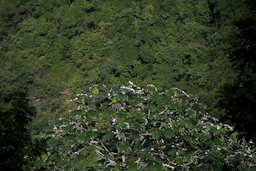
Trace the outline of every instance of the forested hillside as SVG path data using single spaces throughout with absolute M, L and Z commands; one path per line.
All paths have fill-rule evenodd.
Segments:
M 195 1 L 177 1 L 173 0 L 160 2 L 152 0 L 148 1 L 89 1 L 79 0 L 67 2 L 54 0 L 47 2 L 38 0 L 28 1 L 15 1 L 11 2 L 1 1 L 1 61 L 2 68 L 1 73 L 8 87 L 14 80 L 22 85 L 13 87 L 25 88 L 29 84 L 30 93 L 32 97 L 43 101 L 51 99 L 66 89 L 75 92 L 85 85 L 92 83 L 115 83 L 130 80 L 143 84 L 152 83 L 164 87 L 177 86 L 199 95 L 203 98 L 210 100 L 216 89 L 232 76 L 227 61 L 227 48 L 224 38 L 236 29 L 230 22 L 243 10 L 239 1 L 231 4 L 227 2 L 209 2 L 205 0 Z
M 51 142 L 58 144 L 60 140 L 53 138 L 52 128 L 60 125 L 58 118 L 73 117 L 77 114 L 72 110 L 78 106 L 71 100 L 87 87 L 98 88 L 92 90 L 94 100 L 86 102 L 87 95 L 82 102 L 84 107 L 90 104 L 94 107 L 94 112 L 110 115 L 110 109 L 104 107 L 106 101 L 100 101 L 105 98 L 109 100 L 109 108 L 121 101 L 120 96 L 103 97 L 97 95 L 112 90 L 104 90 L 98 87 L 105 85 L 109 86 L 122 85 L 130 81 L 135 89 L 135 84 L 144 87 L 151 84 L 155 85 L 160 93 L 175 87 L 186 92 L 192 97 L 199 97 L 194 99 L 181 99 L 187 102 L 181 105 L 182 109 L 173 107 L 167 110 L 176 110 L 177 116 L 169 118 L 174 122 L 178 118 L 182 118 L 185 109 L 194 110 L 193 121 L 177 124 L 177 130 L 163 129 L 174 133 L 170 135 L 157 135 L 150 137 L 145 149 L 156 148 L 156 144 L 166 138 L 168 143 L 174 143 L 171 138 L 182 136 L 182 126 L 191 131 L 202 118 L 207 117 L 206 126 L 220 124 L 218 119 L 234 126 L 234 131 L 239 131 L 240 138 L 246 137 L 247 141 L 255 140 L 254 126 L 256 119 L 254 115 L 255 97 L 255 18 L 255 2 L 251 0 L 226 0 L 104 0 L 0 0 L 0 76 L 1 120 L 9 120 L 1 123 L 7 126 L 9 121 L 15 123 L 15 113 L 19 112 L 20 107 L 16 102 L 28 110 L 23 111 L 25 119 L 18 122 L 26 127 L 24 141 L 30 142 L 26 146 L 27 151 L 23 152 L 21 158 L 26 156 L 36 163 L 26 162 L 16 167 L 22 167 L 27 171 L 30 167 L 36 169 L 72 169 L 72 162 L 65 164 L 65 160 L 72 160 L 72 153 L 77 150 L 86 149 L 83 153 L 86 159 L 74 158 L 75 168 L 79 170 L 83 167 L 89 170 L 102 169 L 106 168 L 143 170 L 154 166 L 134 166 L 124 162 L 121 156 L 127 153 L 130 163 L 134 163 L 137 154 L 126 151 L 121 153 L 116 141 L 110 142 L 100 130 L 104 130 L 106 126 L 99 117 L 99 137 L 91 128 L 95 119 L 89 117 L 84 113 L 78 113 L 91 121 L 84 121 L 82 127 L 91 131 L 95 136 L 81 134 L 83 138 L 74 136 L 78 139 L 74 144 L 78 145 L 78 140 L 83 142 L 81 146 L 69 153 L 65 151 L 62 156 L 50 157 L 55 155 L 54 146 Z M 254 166 L 255 154 L 253 150 L 243 159 L 232 152 L 237 147 L 240 154 L 249 146 L 244 141 L 242 145 L 236 142 L 236 132 L 225 137 L 229 130 L 227 125 L 221 133 L 201 127 L 197 128 L 208 133 L 189 132 L 187 136 L 198 137 L 204 144 L 198 144 L 190 140 L 179 139 L 180 146 L 175 147 L 182 153 L 175 159 L 175 151 L 162 151 L 170 157 L 149 158 L 147 162 L 155 162 L 155 170 L 159 170 L 161 165 L 172 162 L 177 163 L 164 165 L 175 169 L 185 169 L 208 168 L 230 169 L 249 168 Z M 150 124 L 137 130 L 131 129 L 126 137 L 133 139 L 135 134 L 145 134 L 163 127 L 156 124 L 169 124 L 168 117 L 157 120 L 159 110 L 164 110 L 166 106 L 177 105 L 175 101 L 176 95 L 166 96 L 164 101 L 156 95 L 151 98 L 161 100 L 152 104 L 146 100 L 149 105 L 138 115 L 148 113 L 147 109 L 156 110 L 153 118 L 147 118 Z M 86 166 L 80 163 L 89 160 L 87 144 L 94 140 L 98 142 L 108 143 L 107 148 L 113 143 L 113 151 L 109 152 L 101 145 L 105 153 L 88 162 L 95 162 Z M 216 151 L 217 146 L 223 146 L 227 143 L 232 143 L 232 147 L 222 150 L 225 156 Z M 203 159 L 196 158 L 206 152 L 216 154 L 216 158 Z M 35 114 L 34 109 L 27 100 L 29 98 L 37 110 L 37 114 L 28 128 L 28 123 Z M 133 111 L 138 107 L 132 101 L 131 106 L 124 100 L 121 105 L 128 105 Z M 132 141 L 121 141 L 128 149 L 133 149 Z M 132 122 L 137 121 L 128 117 L 123 118 L 117 114 L 124 123 L 126 118 Z M 197 102 L 205 106 L 201 112 L 201 107 L 193 107 Z M 66 148 L 63 144 L 55 147 L 61 151 Z M 8 153 L 2 144 L 0 152 Z M 0 127 L 4 137 L 7 129 Z M 67 137 L 65 146 L 72 144 Z M 206 138 L 209 134 L 213 137 L 212 141 Z M 115 158 L 111 152 L 121 155 Z M 136 149 L 145 147 L 139 145 L 139 140 Z M 219 142 L 216 136 L 223 137 Z M 132 111 L 125 111 L 129 116 Z M 205 144 L 212 144 L 204 149 Z M 27 131 L 31 133 L 31 137 L 27 135 Z M 141 116 L 138 121 L 145 119 Z M 41 147 L 37 151 L 36 146 Z M 9 127 L 16 128 L 10 124 Z M 114 115 L 108 117 L 118 117 Z M 106 153 L 111 156 L 106 157 Z M 172 101 L 168 103 L 171 97 Z

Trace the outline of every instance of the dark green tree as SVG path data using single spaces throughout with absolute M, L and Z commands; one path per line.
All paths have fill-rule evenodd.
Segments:
M 0 162 L 0 170 L 22 170 L 23 165 L 25 156 L 28 151 L 30 151 L 31 145 L 31 139 L 29 133 L 28 126 L 31 121 L 33 116 L 35 116 L 35 108 L 31 105 L 30 100 L 26 98 L 26 94 L 22 92 L 15 92 L 3 97 L 1 93 L 0 110 Z
M 222 90 L 222 94 L 221 99 L 219 104 L 224 110 L 226 114 L 226 119 L 231 121 L 235 127 L 235 131 L 239 131 L 239 138 L 244 138 L 248 140 L 256 140 L 256 134 L 255 130 L 256 120 L 256 63 L 255 59 L 256 57 L 256 19 L 255 17 L 256 11 L 255 9 L 256 5 L 255 1 L 246 1 L 248 4 L 248 11 L 241 16 L 241 18 L 234 22 L 238 28 L 238 32 L 231 37 L 230 39 L 232 46 L 230 59 L 233 64 L 233 68 L 237 75 L 236 79 L 231 83 L 225 85 Z

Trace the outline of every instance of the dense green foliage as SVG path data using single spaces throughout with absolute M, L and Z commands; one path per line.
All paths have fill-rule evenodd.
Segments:
M 20 170 L 24 164 L 24 159 L 25 155 L 29 153 L 32 149 L 32 143 L 30 135 L 27 127 L 35 113 L 35 108 L 31 106 L 31 105 L 25 94 L 15 92 L 5 97 L 1 96 L 0 107 L 0 134 L 1 132 L 0 139 L 0 170 Z
M 214 102 L 213 97 L 219 86 L 233 77 L 226 55 L 225 35 L 233 32 L 236 28 L 231 22 L 244 6 L 238 1 L 233 3 L 201 0 L 197 1 L 186 1 L 172 0 L 158 1 L 154 0 L 134 1 L 95 1 L 77 0 L 70 4 L 66 1 L 58 1 L 52 0 L 46 3 L 42 0 L 21 1 L 17 0 L 13 3 L 3 0 L 1 4 L 1 52 L 1 59 L 4 71 L 9 67 L 13 68 L 13 61 L 29 65 L 26 70 L 34 74 L 34 82 L 31 86 L 31 93 L 35 99 L 43 99 L 47 102 L 49 97 L 57 97 L 62 90 L 69 88 L 73 91 L 79 90 L 84 84 L 93 83 L 117 83 L 129 80 L 146 84 L 153 82 L 157 85 L 163 87 L 176 86 L 197 94 L 209 104 Z
M 231 122 L 235 124 L 235 130 L 240 131 L 240 137 L 243 138 L 256 140 L 256 131 L 255 133 L 256 117 L 255 113 L 256 109 L 256 60 L 255 62 L 256 54 L 256 20 L 255 16 L 256 12 L 256 1 L 248 1 L 248 5 L 249 5 L 251 9 L 243 14 L 240 18 L 237 19 L 236 24 L 239 29 L 236 35 L 235 33 L 236 38 L 230 40 L 238 40 L 233 43 L 232 55 L 230 56 L 233 67 L 238 76 L 233 82 L 226 84 L 222 91 L 222 98 L 219 105 L 225 109 L 226 116 Z
M 179 169 L 188 167 L 192 169 L 201 168 L 238 169 L 252 166 L 255 155 L 254 150 L 248 152 L 247 143 L 237 144 L 236 139 L 236 132 L 230 136 L 226 135 L 230 130 L 229 126 L 219 123 L 214 117 L 220 118 L 234 125 L 234 131 L 239 131 L 239 137 L 255 139 L 255 84 L 255 4 L 254 0 L 195 0 L 53 0 L 0 0 L 0 70 L 1 128 L 15 134 L 19 132 L 26 137 L 17 149 L 16 153 L 19 158 L 17 167 L 21 167 L 21 156 L 25 156 L 24 170 L 28 170 L 32 167 L 44 169 L 65 168 L 73 167 L 79 170 L 83 167 L 98 169 L 113 167 L 117 169 L 133 167 L 138 169 L 140 162 L 147 164 L 144 168 L 169 169 L 162 166 Z M 137 105 L 143 95 L 137 94 L 128 94 L 130 101 L 124 103 L 126 96 L 122 94 L 119 86 L 112 89 L 119 92 L 117 100 L 107 96 L 108 88 L 95 89 L 92 98 L 78 96 L 77 102 L 84 103 L 81 107 L 94 105 L 94 110 L 68 112 L 75 104 L 68 101 L 86 85 L 98 84 L 115 85 L 122 84 L 128 80 L 142 86 L 153 83 L 163 91 L 168 90 L 169 94 L 160 95 L 154 92 L 151 99 L 155 104 L 143 105 L 146 110 L 137 111 Z M 128 137 L 136 140 L 131 147 L 132 142 L 114 138 L 111 130 L 123 130 Z M 132 127 L 128 130 L 117 124 L 110 124 L 113 117 L 120 117 L 120 123 L 132 126 L 139 124 L 139 131 Z M 146 134 L 146 144 L 142 145 L 138 136 L 146 132 L 166 132 L 158 137 Z M 29 127 L 28 125 L 34 112 L 26 97 L 27 93 L 36 107 L 38 115 Z M 12 116 L 21 115 L 25 120 L 19 125 L 24 128 L 17 131 Z M 166 142 L 181 144 L 181 147 L 160 149 L 162 139 Z M 146 109 L 151 111 L 155 119 L 143 126 L 142 122 L 148 114 Z M 138 149 L 158 149 L 164 156 L 155 156 L 156 151 L 147 151 L 143 153 L 136 153 Z M 130 102 L 131 111 L 118 111 L 120 101 L 128 107 Z M 76 129 L 78 123 L 88 130 L 90 135 Z M 175 128 L 161 126 L 159 123 L 168 124 L 172 121 Z M 99 148 L 97 153 L 87 154 L 92 147 Z M 199 101 L 192 95 L 183 94 L 180 89 L 198 96 Z M 127 145 L 128 151 L 119 151 L 119 146 Z M 158 115 L 165 107 L 169 107 L 165 115 Z M 94 132 L 96 122 L 100 125 L 98 133 Z M 99 139 L 92 139 L 100 144 L 89 144 L 93 136 Z M 28 135 L 28 129 L 32 131 L 32 142 Z M 177 116 L 167 113 L 176 110 Z M 197 143 L 195 139 L 201 137 L 202 141 Z M 175 149 L 183 152 L 177 156 Z M 124 165 L 123 160 L 133 163 Z M 103 137 L 112 137 L 113 142 Z M 77 150 L 82 150 L 82 154 L 77 155 Z M 65 128 L 61 125 L 66 125 L 64 132 L 57 132 Z M 218 101 L 221 109 L 215 107 Z M 208 106 L 204 108 L 198 101 Z M 5 135 L 1 133 L 1 138 L 5 139 Z M 52 125 L 56 126 L 52 133 Z M 179 87 L 175 90 L 169 87 Z M 41 152 L 46 152 L 37 158 Z M 178 97 L 172 93 L 179 93 Z M 182 133 L 182 126 L 186 131 Z M 110 129 L 109 133 L 103 132 Z M 27 147 L 26 142 L 31 142 Z M 128 149 L 134 148 L 134 152 Z M 133 161 L 138 161 L 135 165 Z
M 153 85 L 148 85 L 144 87 L 139 87 L 130 82 L 129 84 L 118 86 L 109 87 L 104 85 L 89 87 L 77 95 L 73 101 L 77 104 L 75 109 L 70 111 L 71 113 L 69 117 L 61 117 L 48 132 L 43 132 L 42 135 L 47 141 L 47 152 L 35 163 L 34 168 L 50 170 L 56 169 L 63 170 L 170 170 L 180 170 L 184 169 L 199 170 L 211 169 L 228 170 L 239 170 L 243 168 L 250 168 L 255 166 L 255 148 L 249 144 L 244 142 L 238 143 L 236 139 L 236 133 L 227 135 L 233 128 L 226 124 L 222 124 L 215 118 L 206 113 L 204 105 L 200 103 L 196 97 L 187 94 L 180 89 L 174 88 L 161 92 Z

